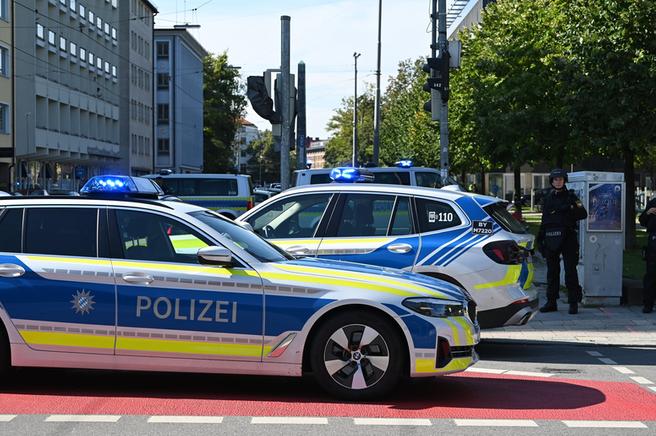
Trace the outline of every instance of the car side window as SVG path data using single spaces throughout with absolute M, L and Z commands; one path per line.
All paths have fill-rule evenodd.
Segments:
M 452 206 L 444 202 L 437 201 L 420 198 L 416 198 L 417 214 L 421 233 L 440 230 L 460 225 L 462 221 Z
M 362 236 L 386 236 L 392 213 L 394 207 L 395 197 L 388 195 L 356 194 L 347 194 L 345 197 L 344 206 L 339 217 L 335 236 L 339 237 Z
M 25 209 L 25 228 L 24 253 L 62 255 L 84 257 L 97 257 L 97 236 L 98 208 L 86 208 L 37 207 Z
M 412 219 L 409 206 L 410 202 L 408 197 L 398 197 L 393 217 L 392 223 L 390 227 L 389 236 L 393 236 L 408 235 L 413 233 Z
M 386 184 L 403 185 L 410 185 L 410 178 L 408 172 L 400 171 L 396 171 L 386 172 L 380 171 L 374 173 L 374 183 Z
M 299 195 L 281 200 L 271 204 L 248 220 L 255 232 L 266 238 L 282 239 L 287 238 L 304 238 L 313 237 L 318 227 L 324 212 L 329 203 L 332 194 L 327 193 L 307 195 Z
M 0 212 L 0 252 L 21 253 L 22 230 L 23 209 L 10 208 Z
M 199 249 L 210 245 L 209 241 L 187 226 L 177 221 L 161 215 L 145 212 L 116 209 L 116 217 L 121 247 L 124 259 L 167 262 L 198 263 L 197 254 Z
M 417 186 L 423 187 L 438 188 L 442 186 L 441 180 L 441 176 L 439 174 L 431 172 L 416 172 L 415 174 Z

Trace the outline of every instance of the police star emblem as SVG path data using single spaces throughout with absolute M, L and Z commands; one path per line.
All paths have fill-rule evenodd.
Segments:
M 89 314 L 94 308 L 95 301 L 94 300 L 94 296 L 88 291 L 82 290 L 78 290 L 73 296 L 72 294 L 73 300 L 69 301 L 72 303 L 72 309 L 74 309 L 77 314 L 83 314 L 81 315 Z

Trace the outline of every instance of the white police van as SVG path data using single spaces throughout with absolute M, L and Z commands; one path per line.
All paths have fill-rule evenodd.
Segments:
M 143 177 L 155 180 L 163 190 L 165 194 L 179 198 L 183 201 L 213 210 L 229 218 L 233 219 L 250 209 L 254 206 L 252 182 L 249 175 L 233 174 L 179 174 L 173 173 L 169 170 L 164 170 L 158 174 L 147 175 Z
M 340 260 L 403 269 L 442 279 L 462 287 L 472 295 L 478 306 L 480 327 L 487 328 L 525 324 L 535 315 L 538 305 L 537 294 L 532 286 L 533 268 L 531 252 L 535 238 L 507 212 L 505 202 L 496 198 L 464 192 L 408 186 L 365 183 L 332 183 L 292 188 L 262 203 L 237 220 L 251 225 L 255 232 L 291 253 L 329 260 Z M 335 168 L 331 177 L 337 182 L 368 181 L 372 175 L 358 168 Z
M 298 376 L 311 372 L 321 386 L 332 394 L 351 399 L 375 398 L 393 388 L 402 376 L 425 377 L 462 371 L 478 360 L 473 347 L 480 341 L 475 305 L 460 288 L 439 280 L 407 272 L 348 263 L 294 258 L 247 230 L 212 211 L 188 203 L 157 200 L 162 192 L 151 180 L 121 176 L 93 177 L 82 190 L 83 197 L 7 197 L 0 200 L 0 368 L 22 366 Z

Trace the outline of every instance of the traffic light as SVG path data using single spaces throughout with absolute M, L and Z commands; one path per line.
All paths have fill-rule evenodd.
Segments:
M 270 95 L 266 85 L 264 76 L 249 76 L 247 79 L 247 95 L 255 112 L 263 118 L 268 120 L 273 124 L 280 123 L 281 115 L 274 108 L 274 102 Z
M 435 57 L 427 58 L 427 63 L 422 66 L 423 71 L 430 74 L 423 88 L 426 91 L 431 93 L 431 99 L 425 103 L 424 108 L 426 111 L 431 112 L 433 120 L 439 120 L 442 101 L 446 102 L 449 97 L 449 55 L 448 51 L 441 51 L 439 57 Z

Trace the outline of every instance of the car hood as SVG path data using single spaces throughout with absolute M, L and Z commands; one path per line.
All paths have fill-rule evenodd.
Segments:
M 277 264 L 278 268 L 289 271 L 300 272 L 304 274 L 335 277 L 345 279 L 384 284 L 410 290 L 416 296 L 427 296 L 459 301 L 464 301 L 469 299 L 459 287 L 442 280 L 402 270 L 357 263 L 313 258 L 305 258 Z

